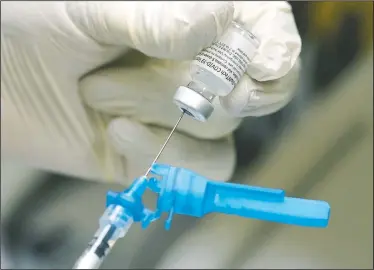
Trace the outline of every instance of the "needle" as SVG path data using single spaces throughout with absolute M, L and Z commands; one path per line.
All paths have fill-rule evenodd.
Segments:
M 177 121 L 163 145 L 155 158 L 151 164 L 151 165 L 148 169 L 144 176 L 147 177 L 150 172 L 153 165 L 158 159 L 166 146 L 173 134 L 183 117 L 185 113 L 185 111 L 183 111 L 181 115 Z

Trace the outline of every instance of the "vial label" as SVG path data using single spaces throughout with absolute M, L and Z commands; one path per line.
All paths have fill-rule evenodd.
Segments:
M 205 69 L 214 74 L 224 82 L 229 87 L 230 91 L 235 87 L 246 70 L 257 49 L 258 43 L 257 39 L 251 34 L 246 37 L 237 32 L 231 31 L 226 34 L 218 41 L 214 43 L 209 47 L 201 51 L 191 63 Z

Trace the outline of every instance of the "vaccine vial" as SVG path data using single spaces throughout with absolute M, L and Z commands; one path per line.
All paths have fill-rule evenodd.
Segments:
M 210 116 L 214 109 L 212 102 L 216 96 L 226 96 L 233 90 L 245 72 L 249 64 L 253 58 L 259 45 L 259 40 L 251 33 L 236 22 L 232 22 L 229 28 L 219 40 L 213 43 L 210 47 L 206 48 L 199 53 L 192 62 L 190 68 L 191 80 L 187 86 L 180 86 L 177 90 L 174 96 L 174 101 L 179 108 L 187 114 L 199 121 L 205 122 Z

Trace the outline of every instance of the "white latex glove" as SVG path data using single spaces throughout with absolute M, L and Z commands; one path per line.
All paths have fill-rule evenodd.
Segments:
M 240 123 L 240 119 L 233 116 L 256 116 L 271 113 L 281 108 L 291 99 L 297 77 L 297 60 L 301 47 L 301 43 L 289 4 L 285 2 L 208 2 L 75 2 L 1 2 L 1 88 L 2 116 L 1 128 L 2 156 L 14 158 L 36 167 L 91 179 L 104 180 L 117 180 L 127 183 L 145 171 L 180 114 L 172 102 L 172 97 L 177 87 L 189 81 L 189 61 L 203 48 L 208 46 L 222 34 L 233 19 L 242 23 L 262 41 L 258 52 L 247 72 L 234 91 L 217 102 L 215 112 L 207 123 L 201 123 L 185 118 L 159 161 L 178 166 L 183 166 L 215 179 L 228 180 L 235 166 L 235 153 L 230 135 Z M 122 65 L 116 68 L 98 68 L 123 54 Z M 146 55 L 147 59 L 143 63 L 131 52 L 132 48 Z

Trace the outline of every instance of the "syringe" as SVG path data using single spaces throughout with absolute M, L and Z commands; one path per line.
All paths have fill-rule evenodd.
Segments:
M 142 197 L 148 185 L 148 180 L 144 177 L 140 177 L 134 181 L 130 187 L 121 192 L 116 192 L 108 191 L 106 201 L 106 209 L 99 221 L 100 227 L 89 245 L 74 265 L 73 269 L 98 269 L 118 239 L 125 236 L 133 222 L 141 222 L 148 217 L 149 210 L 144 208 L 142 201 Z
M 125 210 L 125 208 L 120 205 L 112 204 L 106 210 L 100 220 L 100 227 L 86 249 L 73 267 L 73 269 L 98 269 L 110 251 L 117 240 L 125 235 L 128 230 L 133 223 L 133 219 L 131 214 Z M 153 161 L 151 165 L 144 175 L 143 180 L 146 179 L 151 170 L 151 169 L 162 153 L 184 115 L 185 111 L 183 111 L 176 123 L 160 150 Z M 135 195 L 140 190 L 144 190 L 144 181 L 140 180 L 130 188 L 128 194 Z
M 133 220 L 131 216 L 127 214 L 125 210 L 122 206 L 116 205 L 110 205 L 106 210 L 103 215 L 100 219 L 100 227 L 86 249 L 81 256 L 77 261 L 73 268 L 74 269 L 98 269 L 118 239 L 124 236 L 132 224 Z

